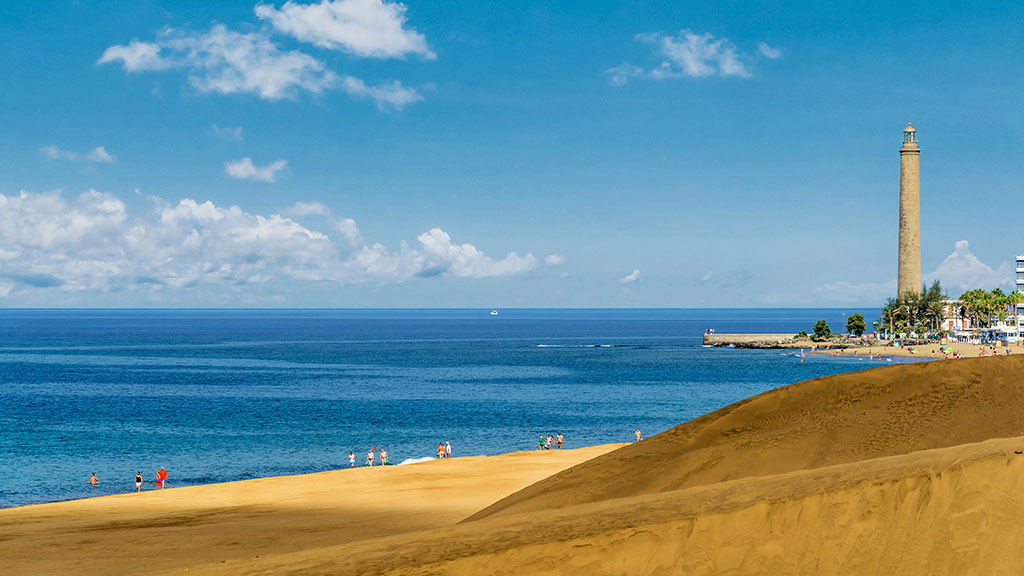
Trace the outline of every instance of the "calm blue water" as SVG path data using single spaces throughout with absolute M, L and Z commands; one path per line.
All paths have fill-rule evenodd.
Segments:
M 702 348 L 700 335 L 710 326 L 721 332 L 796 333 L 824 317 L 838 331 L 847 310 L 769 310 L 504 310 L 495 318 L 485 310 L 0 310 L 0 507 L 126 492 L 139 469 L 149 482 L 160 465 L 167 468 L 172 486 L 321 471 L 346 466 L 349 450 L 362 461 L 371 445 L 387 447 L 393 463 L 432 455 L 440 441 L 451 441 L 454 455 L 484 455 L 535 448 L 538 434 L 563 432 L 569 447 L 627 441 L 638 426 L 647 436 L 751 395 L 805 379 L 878 365 L 884 362 L 816 356 L 801 362 L 792 353 Z M 92 471 L 101 479 L 97 488 L 85 484 Z M 863 311 L 870 325 L 876 311 Z

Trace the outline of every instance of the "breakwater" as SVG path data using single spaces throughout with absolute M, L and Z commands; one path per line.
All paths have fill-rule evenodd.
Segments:
M 794 339 L 793 334 L 703 334 L 703 344 L 707 346 L 762 349 L 785 348 L 809 348 L 814 344 L 808 339 Z
M 861 337 L 852 337 L 847 335 L 835 336 L 822 342 L 814 342 L 809 338 L 796 338 L 791 334 L 703 334 L 703 342 L 704 346 L 745 348 L 750 349 L 789 349 L 794 348 L 821 349 L 836 349 L 857 348 L 879 345 L 883 343 L 873 338 Z

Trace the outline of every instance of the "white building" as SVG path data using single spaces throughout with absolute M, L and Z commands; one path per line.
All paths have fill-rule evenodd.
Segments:
M 1018 305 L 1015 310 L 1009 309 L 1006 317 L 1001 320 L 995 316 L 989 319 L 989 323 L 981 325 L 986 327 L 984 333 L 980 332 L 981 328 L 972 325 L 971 319 L 962 314 L 963 305 L 958 301 L 950 299 L 945 302 L 946 310 L 945 317 L 941 324 L 942 329 L 953 332 L 954 338 L 984 339 L 995 339 L 1007 341 L 1011 343 L 1024 341 L 1024 304 Z M 1024 295 L 1024 255 L 1017 255 L 1016 260 L 1016 290 Z
M 1016 256 L 1016 290 L 1024 295 L 1024 254 Z M 1024 323 L 1024 305 L 1017 305 L 1016 317 L 1017 340 L 1019 341 L 1024 334 L 1024 329 L 1021 328 Z

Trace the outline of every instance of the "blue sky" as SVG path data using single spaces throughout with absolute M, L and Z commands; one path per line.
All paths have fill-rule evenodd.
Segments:
M 0 75 L 6 80 L 0 94 L 0 306 L 427 306 L 534 307 L 875 306 L 895 291 L 899 147 L 903 126 L 913 121 L 921 146 L 924 278 L 940 278 L 954 296 L 967 287 L 1011 288 L 1013 256 L 1024 251 L 1020 214 L 1024 143 L 1024 6 L 1018 3 L 620 2 L 306 2 L 50 2 L 7 4 L 0 15 Z

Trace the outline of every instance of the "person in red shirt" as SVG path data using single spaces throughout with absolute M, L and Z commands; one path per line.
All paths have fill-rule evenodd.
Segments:
M 158 488 L 163 489 L 165 485 L 167 477 L 167 472 L 162 466 L 156 473 L 156 481 L 155 483 Z

